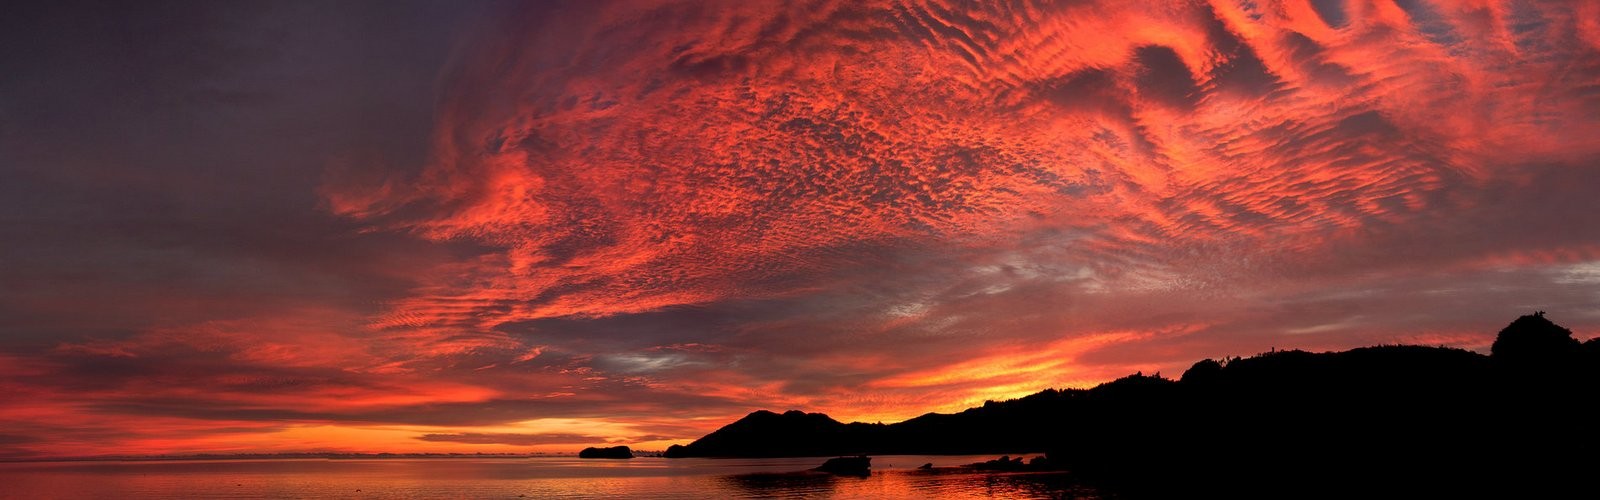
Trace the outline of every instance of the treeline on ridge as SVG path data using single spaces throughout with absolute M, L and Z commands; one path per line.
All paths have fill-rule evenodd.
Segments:
M 688 445 L 669 448 L 667 457 L 757 457 L 871 454 L 954 454 L 1047 453 L 1049 462 L 1115 494 L 1140 497 L 1212 493 L 1238 496 L 1421 495 L 1501 493 L 1550 497 L 1587 496 L 1599 491 L 1590 479 L 1600 462 L 1593 401 L 1600 392 L 1600 338 L 1581 343 L 1541 313 L 1520 317 L 1500 332 L 1488 356 L 1461 349 L 1417 346 L 1381 346 L 1326 353 L 1280 351 L 1244 358 L 1199 361 L 1176 380 L 1137 374 L 1087 389 L 1048 390 L 1011 401 L 992 402 L 954 414 L 928 414 L 895 424 L 840 423 L 820 413 L 757 411 Z

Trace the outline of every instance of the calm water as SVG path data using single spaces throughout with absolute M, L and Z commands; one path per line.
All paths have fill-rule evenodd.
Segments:
M 819 465 L 823 459 L 683 459 L 581 460 L 574 458 L 502 458 L 303 460 L 236 460 L 14 463 L 0 464 L 0 498 L 108 498 L 131 499 L 206 498 L 340 498 L 363 499 L 435 498 L 925 498 L 1003 497 L 1008 498 L 1094 498 L 1093 492 L 1073 484 L 1068 475 L 1059 473 L 1002 473 L 952 469 L 917 471 L 914 467 L 929 462 L 941 467 L 977 462 L 994 456 L 874 456 L 874 473 L 867 478 L 841 477 L 800 471 Z

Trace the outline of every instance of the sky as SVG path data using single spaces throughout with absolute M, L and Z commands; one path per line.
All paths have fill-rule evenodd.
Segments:
M 923 1 L 918 0 L 497 2 L 347 1 L 332 2 L 11 2 L 0 21 L 0 288 L 0 460 L 135 454 L 300 452 L 565 452 L 606 443 L 652 450 L 690 441 L 755 409 L 820 411 L 844 421 L 888 422 L 1143 372 L 1175 377 L 1196 360 L 1288 349 L 1327 350 L 1400 343 L 1487 350 L 1495 332 L 1517 316 L 1541 309 L 1586 340 L 1600 331 L 1600 2 L 1495 0 Z

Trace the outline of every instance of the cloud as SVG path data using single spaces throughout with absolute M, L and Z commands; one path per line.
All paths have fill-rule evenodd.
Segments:
M 504 433 L 459 433 L 457 434 L 426 434 L 417 437 L 417 440 L 477 444 L 506 444 L 523 446 L 541 444 L 569 444 L 573 445 L 586 444 L 604 443 L 605 439 L 600 437 L 574 434 L 526 434 Z
M 28 185 L 55 186 L 83 176 L 105 185 L 71 191 L 95 210 L 55 211 L 58 196 L 11 197 L 33 221 L 81 212 L 87 230 L 56 222 L 0 231 L 52 243 L 1 249 L 14 262 L 49 264 L 65 255 L 90 264 L 77 276 L 47 265 L 8 266 L 0 316 L 34 341 L 1 350 L 0 383 L 27 402 L 0 415 L 65 437 L 55 445 L 92 443 L 120 426 L 156 429 L 123 442 L 128 449 L 170 450 L 228 439 L 350 443 L 358 434 L 422 446 L 560 446 L 559 439 L 690 438 L 756 408 L 821 410 L 845 419 L 892 420 L 1055 387 L 1088 385 L 1137 370 L 1177 374 L 1193 360 L 1280 348 L 1336 349 L 1389 341 L 1479 346 L 1503 321 L 1537 307 L 1581 332 L 1600 327 L 1593 262 L 1600 260 L 1600 230 L 1590 188 L 1600 182 L 1600 32 L 1590 2 L 1067 2 L 823 1 L 783 6 L 735 1 L 641 1 L 508 5 L 473 24 L 441 77 L 428 140 L 409 127 L 382 128 L 394 137 L 335 155 L 326 172 L 268 177 L 297 185 L 193 183 L 181 198 L 161 190 L 180 175 L 141 177 L 136 195 L 98 176 L 28 171 Z M 223 210 L 196 201 L 244 193 L 270 200 L 286 192 L 299 211 Z M 525 422 L 554 417 L 600 427 L 542 428 Z M 637 423 L 623 433 L 608 418 Z
M 1571 5 L 1455 7 L 1420 2 L 1194 3 L 1156 7 L 1113 2 L 957 4 L 826 2 L 799 11 L 741 4 L 636 3 L 519 10 L 459 55 L 441 105 L 433 164 L 409 180 L 329 190 L 336 213 L 436 241 L 472 240 L 494 248 L 389 306 L 397 325 L 500 331 L 577 355 L 600 373 L 633 374 L 668 387 L 704 373 L 738 373 L 749 387 L 769 383 L 813 400 L 931 370 L 972 366 L 970 348 L 1003 354 L 1016 345 L 1070 345 L 1111 332 L 1142 331 L 1110 367 L 1167 366 L 1223 346 L 1252 349 L 1285 335 L 1333 348 L 1401 332 L 1352 336 L 1357 325 L 1414 324 L 1375 299 L 1367 319 L 1295 317 L 1272 294 L 1302 297 L 1312 309 L 1333 307 L 1315 289 L 1415 292 L 1389 282 L 1415 278 L 1418 265 L 1468 281 L 1494 278 L 1477 270 L 1490 255 L 1561 255 L 1580 260 L 1597 235 L 1581 223 L 1544 226 L 1529 220 L 1587 220 L 1577 191 L 1600 147 L 1578 131 L 1596 131 L 1593 54 Z M 716 355 L 648 351 L 652 346 L 690 342 L 721 346 Z M 1111 360 L 1106 347 L 1074 347 L 1062 359 Z M 1033 385 L 1087 380 L 1065 375 Z
M 352 208 L 347 213 L 437 239 L 471 238 L 503 249 L 462 274 L 475 288 L 453 287 L 447 308 L 436 293 L 393 304 L 396 312 L 421 322 L 523 331 L 557 345 L 707 341 L 732 343 L 776 373 L 788 365 L 773 348 L 806 352 L 815 366 L 831 352 L 935 338 L 989 344 L 1092 333 L 1065 323 L 1096 325 L 1095 314 L 1074 306 L 1050 318 L 1002 328 L 1020 287 L 1060 302 L 1104 305 L 1205 295 L 1215 310 L 1248 310 L 1287 280 L 1310 279 L 1337 289 L 1353 271 L 1413 278 L 1406 267 L 1470 268 L 1489 254 L 1571 254 L 1597 236 L 1580 223 L 1546 228 L 1530 221 L 1590 217 L 1575 192 L 1598 145 L 1573 133 L 1595 128 L 1593 80 L 1600 72 L 1581 64 L 1594 48 L 1570 43 L 1587 32 L 1559 2 L 1530 10 L 1437 8 L 1425 3 L 1191 4 L 1158 8 L 1091 2 L 1046 7 L 1024 3 L 958 7 L 934 2 L 916 5 L 832 4 L 802 12 L 677 5 L 577 13 L 547 45 L 511 33 L 487 37 L 460 63 L 436 141 L 441 160 L 375 210 Z M 1239 322 L 1210 311 L 1164 305 L 1143 328 Z M 872 369 L 845 376 L 815 368 L 786 373 L 791 390 L 832 379 L 846 385 L 866 383 Z M 673 366 L 679 358 L 614 353 L 601 365 L 618 370 Z M 1334 331 L 1330 326 L 1272 316 L 1261 332 Z M 902 367 L 952 357 L 901 346 Z M 787 323 L 782 308 L 823 311 L 828 320 Z M 527 12 L 507 19 L 516 29 L 552 21 Z M 1231 333 L 1205 330 L 1185 337 L 1226 339 Z M 641 14 L 685 29 L 654 29 Z M 885 267 L 912 277 L 885 277 Z M 695 316 L 699 326 L 671 322 Z
M 1489 189 L 1528 155 L 1505 156 L 1509 143 L 1555 158 L 1593 155 L 1596 146 L 1564 132 L 1596 126 L 1591 115 L 1542 108 L 1530 93 L 1581 96 L 1589 86 L 1580 79 L 1532 90 L 1536 76 L 1559 74 L 1583 53 L 1551 45 L 1577 29 L 1552 6 L 1546 24 L 1520 35 L 1528 49 L 1546 49 L 1543 57 L 1441 34 L 1478 13 L 1317 4 L 1315 13 L 1222 3 L 1156 8 L 1090 2 L 1065 6 L 880 5 L 854 2 L 792 12 L 732 4 L 523 12 L 461 59 L 442 109 L 434 164 L 402 189 L 389 182 L 335 206 L 341 212 L 437 239 L 470 238 L 502 248 L 431 292 L 394 305 L 408 321 L 487 328 L 537 318 L 608 316 L 743 297 L 775 297 L 816 286 L 817 275 L 877 261 L 861 247 L 887 246 L 892 259 L 906 240 L 946 245 L 1009 239 L 1040 229 L 1082 231 L 1068 257 L 1105 272 L 1138 275 L 1184 272 L 1195 264 L 1173 258 L 1215 245 L 1315 255 L 1373 229 L 1408 224 L 1439 211 L 1470 209 L 1471 193 Z M 1508 59 L 1528 72 L 1519 77 L 1490 70 Z M 1308 14 L 1331 25 L 1299 32 Z

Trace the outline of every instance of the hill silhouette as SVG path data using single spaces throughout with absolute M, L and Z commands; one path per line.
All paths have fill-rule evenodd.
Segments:
M 1011 401 L 989 403 L 954 414 L 928 414 L 895 424 L 841 423 L 819 413 L 757 411 L 690 444 L 669 448 L 667 457 L 754 457 L 874 454 L 983 454 L 1047 452 L 1049 461 L 1118 496 L 1155 497 L 1205 495 L 1314 497 L 1344 495 L 1377 496 L 1503 495 L 1550 497 L 1594 496 L 1600 485 L 1588 479 L 1600 464 L 1600 433 L 1594 432 L 1592 403 L 1600 392 L 1600 344 L 1579 342 L 1541 313 L 1520 317 L 1500 332 L 1490 357 L 1462 349 L 1414 346 L 1376 346 L 1337 352 L 1276 351 L 1251 357 L 1198 361 L 1177 380 L 1136 374 L 1088 389 L 1048 390 Z
M 836 452 L 862 446 L 860 452 L 874 451 L 865 444 L 873 442 L 884 426 L 880 424 L 841 423 L 821 413 L 809 413 L 793 410 L 780 414 L 764 410 L 760 410 L 703 437 L 687 446 L 673 445 L 663 455 L 668 458 L 691 457 L 778 457 L 844 455 L 857 454 L 857 450 Z
M 614 446 L 612 447 L 589 447 L 580 451 L 577 457 L 588 459 L 630 459 L 635 457 L 632 451 L 628 446 Z

